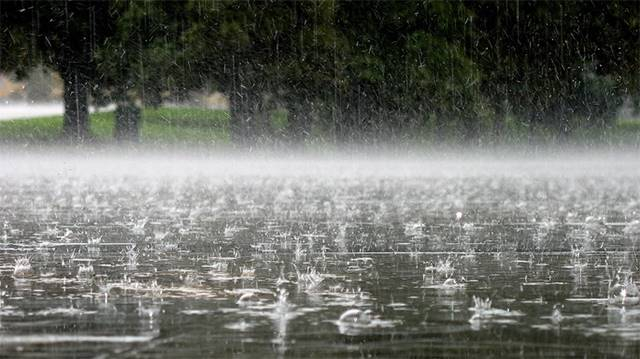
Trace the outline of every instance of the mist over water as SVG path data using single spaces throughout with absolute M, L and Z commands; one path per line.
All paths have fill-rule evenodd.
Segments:
M 53 148 L 38 149 L 4 149 L 0 157 L 0 176 L 41 176 L 46 177 L 69 176 L 132 176 L 150 179 L 169 177 L 193 177 L 204 176 L 212 178 L 246 176 L 291 178 L 296 177 L 319 177 L 335 178 L 346 177 L 365 178 L 432 177 L 519 176 L 564 177 L 587 176 L 633 176 L 640 172 L 636 151 L 570 148 L 558 150 L 552 149 L 534 152 L 521 148 L 486 151 L 401 150 L 395 151 L 362 148 L 350 151 L 328 151 L 265 150 L 247 151 L 201 150 L 180 147 L 162 150 L 154 150 L 147 148 Z

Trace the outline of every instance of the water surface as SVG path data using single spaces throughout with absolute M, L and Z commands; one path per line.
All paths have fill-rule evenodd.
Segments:
M 489 356 L 518 357 L 638 357 L 640 353 L 640 308 L 631 292 L 622 299 L 619 288 L 630 289 L 639 269 L 640 176 L 634 161 L 508 161 L 499 163 L 488 161 L 295 161 L 254 159 L 246 162 L 147 158 L 143 161 L 81 157 L 48 160 L 15 157 L 6 160 L 0 176 L 0 353 L 5 356 L 109 357 L 113 356 L 318 357 L 466 357 Z M 348 311 L 364 315 L 354 322 L 340 317 Z M 490 306 L 474 303 L 492 300 Z

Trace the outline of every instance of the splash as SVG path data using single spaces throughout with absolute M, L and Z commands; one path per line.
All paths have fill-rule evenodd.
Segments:
M 29 258 L 25 257 L 20 257 L 22 258 L 17 258 L 14 265 L 13 276 L 17 278 L 24 278 L 33 275 L 33 272 L 31 264 Z

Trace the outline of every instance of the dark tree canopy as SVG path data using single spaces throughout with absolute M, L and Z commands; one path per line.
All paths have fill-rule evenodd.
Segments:
M 2 1 L 0 5 L 0 68 L 4 71 L 15 71 L 19 76 L 24 75 L 29 68 L 42 63 L 57 71 L 64 81 L 64 97 L 65 111 L 63 131 L 67 137 L 83 141 L 88 135 L 88 94 L 97 77 L 95 55 L 97 49 L 112 32 L 116 17 L 111 15 L 109 2 L 79 1 Z

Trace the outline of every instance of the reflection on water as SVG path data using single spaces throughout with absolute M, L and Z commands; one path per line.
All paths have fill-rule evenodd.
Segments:
M 637 356 L 640 349 L 640 292 L 636 284 L 640 265 L 637 247 L 640 236 L 640 183 L 636 177 L 559 176 L 537 177 L 510 176 L 386 177 L 185 176 L 170 179 L 112 175 L 100 177 L 7 176 L 0 181 L 0 347 L 8 355 L 53 351 L 60 356 L 128 355 L 281 357 L 374 356 L 436 356 L 473 357 L 479 355 L 532 356 Z

